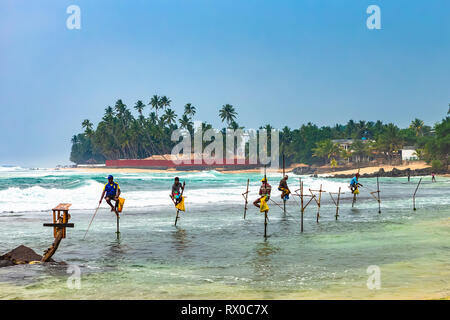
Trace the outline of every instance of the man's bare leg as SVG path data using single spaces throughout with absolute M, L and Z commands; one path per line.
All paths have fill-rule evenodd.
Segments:
M 260 203 L 261 197 L 257 199 L 253 202 L 253 203 L 255 207 L 260 208 Z
M 118 206 L 119 202 L 118 198 L 117 201 L 115 198 L 115 204 L 114 211 L 118 219 L 119 218 L 120 218 L 118 211 Z
M 114 212 L 115 210 L 114 206 L 112 205 L 111 200 L 110 198 L 107 198 L 105 199 L 108 204 L 109 204 L 111 208 L 111 212 Z

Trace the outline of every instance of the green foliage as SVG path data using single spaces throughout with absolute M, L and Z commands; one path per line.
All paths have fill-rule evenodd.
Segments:
M 432 169 L 437 171 L 441 169 L 442 167 L 442 162 L 439 160 L 433 160 L 431 161 Z
M 359 162 L 375 157 L 382 157 L 386 159 L 392 159 L 399 156 L 398 151 L 405 145 L 415 146 L 418 158 L 428 161 L 439 160 L 443 166 L 448 166 L 450 147 L 450 116 L 441 121 L 432 128 L 419 119 L 413 120 L 408 128 L 401 129 L 391 123 L 386 125 L 380 121 L 357 121 L 349 120 L 345 125 L 339 124 L 320 127 L 311 123 L 303 124 L 299 128 L 291 129 L 286 126 L 280 131 L 280 155 L 284 153 L 287 164 L 296 163 L 332 163 L 337 166 L 337 160 L 348 159 Z M 93 124 L 87 119 L 82 122 L 83 132 L 73 137 L 70 160 L 76 163 L 101 163 L 108 159 L 141 159 L 153 155 L 170 153 L 175 143 L 170 140 L 173 131 L 179 127 L 187 129 L 193 135 L 193 117 L 197 110 L 190 102 L 184 106 L 184 112 L 179 119 L 175 112 L 170 108 L 171 100 L 165 96 L 153 95 L 148 105 L 139 100 L 132 108 L 138 113 L 136 119 L 121 99 L 117 100 L 114 106 L 105 108 L 104 116 L 95 129 Z M 225 104 L 219 109 L 219 116 L 229 129 L 245 129 L 237 123 L 237 113 L 233 105 Z M 349 150 L 345 150 L 331 141 L 334 139 L 350 139 L 354 140 Z M 211 128 L 210 124 L 202 123 L 203 132 Z M 273 128 L 269 123 L 262 127 L 269 132 Z M 147 106 L 152 109 L 145 117 Z M 162 116 L 158 116 L 159 110 L 164 110 Z M 225 138 L 226 127 L 221 130 Z M 268 147 L 272 143 L 268 134 Z
M 235 121 L 237 114 L 233 106 L 229 104 L 224 104 L 226 105 L 223 105 L 219 112 L 219 115 L 222 121 L 223 122 L 227 122 L 228 126 L 229 125 L 234 121 Z
M 322 158 L 326 163 L 332 156 L 334 160 L 340 153 L 340 148 L 338 144 L 334 143 L 331 140 L 327 139 L 329 140 L 324 140 L 317 143 L 315 148 L 314 146 L 313 151 L 313 157 Z
M 435 125 L 435 138 L 428 141 L 425 146 L 425 150 L 427 154 L 428 160 L 441 160 L 445 168 L 447 168 L 449 163 L 450 145 L 450 117 L 446 117 L 442 122 Z

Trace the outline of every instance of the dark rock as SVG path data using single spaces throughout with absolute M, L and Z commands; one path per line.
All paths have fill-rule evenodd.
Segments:
M 362 178 L 381 177 L 396 177 L 419 176 L 425 176 L 430 175 L 434 170 L 430 167 L 427 168 L 412 170 L 409 168 L 402 170 L 394 168 L 390 171 L 385 172 L 383 168 L 380 168 L 378 172 L 368 174 L 366 173 L 361 175 Z M 337 178 L 352 178 L 355 174 L 337 174 L 332 177 Z M 436 172 L 436 174 L 444 174 L 446 173 L 445 169 L 440 171 Z
M 23 245 L 20 245 L 20 246 L 0 257 L 0 260 L 7 260 L 11 261 L 15 264 L 28 263 L 32 261 L 39 261 L 43 258 L 33 250 L 30 248 Z
M 13 266 L 15 264 L 12 261 L 8 260 L 1 260 L 0 258 L 0 268 L 5 267 Z
M 314 174 L 316 170 L 310 166 L 306 166 L 308 167 L 297 167 L 292 170 L 293 173 L 297 175 L 301 175 Z

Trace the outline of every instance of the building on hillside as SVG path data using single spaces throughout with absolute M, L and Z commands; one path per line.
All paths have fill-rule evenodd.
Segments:
M 351 145 L 353 144 L 354 140 L 352 139 L 335 139 L 331 141 L 334 144 L 338 143 L 340 147 L 347 151 L 350 151 L 351 149 Z
M 335 139 L 330 141 L 335 144 L 338 144 L 341 148 L 348 152 L 352 153 L 356 150 L 353 149 L 353 144 L 359 140 L 352 139 Z M 367 151 L 367 154 L 352 154 L 352 156 L 348 158 L 347 162 L 368 162 L 372 160 L 374 158 L 374 154 L 371 152 Z M 360 140 L 363 144 L 373 142 L 375 142 L 364 137 Z

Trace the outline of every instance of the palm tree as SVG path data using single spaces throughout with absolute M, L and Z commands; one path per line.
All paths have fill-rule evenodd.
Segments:
M 170 105 L 172 101 L 166 96 L 162 96 L 160 100 L 160 108 L 164 108 L 165 109 L 170 106 Z
M 92 132 L 93 124 L 89 121 L 91 120 L 85 119 L 82 123 L 82 128 L 86 129 L 85 130 L 85 134 L 89 137 L 92 135 L 93 131 Z
M 143 110 L 144 109 L 146 105 L 140 100 L 138 100 L 135 105 L 134 107 L 138 112 L 140 116 L 144 115 L 142 114 Z
M 120 98 L 119 100 L 117 100 L 115 105 L 114 108 L 115 109 L 118 116 L 120 117 L 124 114 L 126 110 L 126 106 L 122 101 Z
M 180 121 L 180 126 L 181 128 L 185 128 L 191 131 L 190 129 L 192 128 L 193 123 L 189 117 L 185 114 L 180 118 L 179 123 Z
M 184 107 L 184 114 L 186 114 L 188 116 L 194 116 L 196 112 L 196 107 L 191 104 L 192 103 L 187 103 Z
M 236 121 L 232 121 L 229 126 L 229 128 L 235 130 L 242 129 L 245 127 L 240 127 L 238 123 Z
M 423 133 L 424 121 L 420 120 L 421 119 L 415 118 L 411 123 L 409 127 L 410 128 L 414 130 L 415 130 L 416 136 L 423 136 Z
M 75 135 L 74 134 L 71 140 L 72 144 L 77 144 L 79 140 L 77 136 Z
M 151 112 L 149 116 L 149 122 L 154 125 L 157 123 L 157 118 L 158 120 L 157 114 L 155 112 Z
M 360 162 L 362 157 L 363 160 L 370 155 L 368 145 L 364 143 L 360 140 L 356 140 L 351 146 L 351 154 L 357 158 L 357 162 Z
M 417 156 L 418 159 L 421 160 L 424 158 L 425 154 L 425 150 L 423 149 L 417 148 L 413 154 L 413 155 Z
M 176 117 L 177 117 L 175 113 L 171 108 L 166 109 L 164 116 L 165 122 L 165 123 L 170 126 L 170 125 L 175 123 L 176 121 Z
M 349 120 L 347 124 L 346 125 L 346 133 L 348 137 L 352 136 L 352 135 L 356 129 L 357 128 L 356 126 L 356 122 L 355 124 L 354 120 Z
M 157 95 L 153 95 L 150 102 L 149 103 L 155 111 L 155 114 L 157 118 L 157 113 L 158 111 L 161 107 L 160 97 Z
M 335 168 L 338 167 L 338 164 L 335 158 L 333 157 L 330 162 L 331 169 L 332 167 L 334 172 L 335 170 Z
M 400 129 L 396 126 L 390 122 L 385 128 L 383 133 L 379 137 L 377 141 L 377 150 L 383 152 L 391 161 L 394 154 L 398 152 L 398 150 L 402 148 L 403 144 L 403 139 L 400 135 Z
M 340 153 L 340 149 L 339 144 L 335 143 L 333 143 L 329 138 L 328 140 L 324 140 L 317 143 L 315 148 L 313 148 L 314 154 L 313 152 L 313 157 L 323 158 L 326 163 L 326 160 L 331 158 L 332 157 L 337 157 Z
M 103 117 L 103 120 L 107 122 L 113 121 L 112 120 L 114 117 L 114 111 L 112 107 L 111 106 L 107 106 L 109 107 L 105 108 L 105 113 Z
M 360 138 L 368 136 L 367 135 L 367 126 L 366 121 L 360 120 L 356 125 L 356 129 L 355 127 L 356 133 L 356 138 Z
M 223 105 L 219 112 L 219 115 L 223 123 L 224 122 L 226 121 L 228 125 L 229 126 L 232 121 L 234 121 L 237 115 L 237 113 L 232 105 L 228 104 L 224 104 L 226 105 Z

